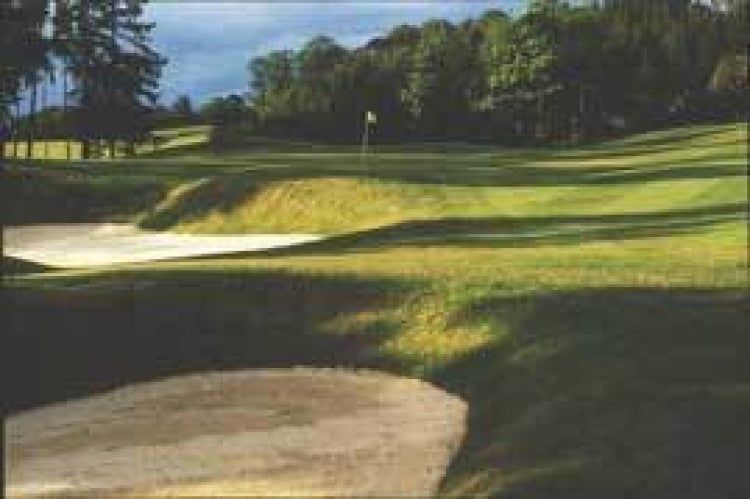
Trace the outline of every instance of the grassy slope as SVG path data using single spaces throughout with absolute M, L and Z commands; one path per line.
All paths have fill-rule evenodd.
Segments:
M 670 209 L 715 207 L 721 201 L 743 202 L 746 186 L 743 178 L 745 130 L 737 126 L 721 129 L 693 130 L 694 136 L 681 137 L 678 130 L 670 142 L 659 145 L 649 144 L 663 135 L 645 136 L 613 149 L 597 148 L 577 151 L 446 154 L 417 154 L 379 153 L 364 168 L 355 154 L 335 153 L 312 155 L 257 154 L 250 156 L 233 155 L 231 161 L 242 164 L 242 173 L 210 177 L 187 187 L 181 186 L 142 219 L 144 226 L 155 228 L 170 228 L 187 232 L 223 232 L 312 231 L 338 233 L 362 230 L 410 220 L 454 217 L 471 218 L 617 214 L 636 211 L 661 212 Z
M 257 365 L 320 364 L 367 365 L 428 378 L 465 398 L 471 407 L 469 436 L 442 487 L 447 494 L 489 493 L 507 497 L 717 497 L 746 497 L 743 456 L 750 436 L 744 422 L 750 418 L 750 370 L 745 357 L 750 341 L 742 325 L 747 316 L 747 191 L 745 173 L 744 127 L 696 127 L 646 135 L 606 146 L 580 150 L 496 153 L 490 161 L 485 153 L 387 153 L 366 173 L 351 155 L 299 155 L 283 153 L 114 165 L 104 175 L 157 174 L 164 186 L 189 182 L 154 210 L 128 213 L 184 230 L 218 230 L 211 223 L 253 230 L 313 229 L 342 234 L 333 240 L 292 251 L 133 266 L 101 271 L 59 272 L 8 279 L 9 329 L 15 340 L 11 366 L 26 376 L 11 391 L 11 407 L 20 407 L 177 372 Z

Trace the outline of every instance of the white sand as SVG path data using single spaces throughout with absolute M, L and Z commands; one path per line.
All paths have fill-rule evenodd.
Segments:
M 262 234 L 225 236 L 221 235 L 191 235 L 162 232 L 141 231 L 129 224 L 50 224 L 3 228 L 3 253 L 8 256 L 55 267 L 84 267 L 160 260 L 251 251 L 257 251 L 294 245 L 321 239 L 321 235 L 299 234 Z
M 465 434 L 466 403 L 424 382 L 367 371 L 295 368 L 197 374 L 126 387 L 106 394 L 27 411 L 6 419 L 6 495 L 13 497 L 60 493 L 70 497 L 123 495 L 136 496 L 325 495 L 330 496 L 422 496 L 434 494 L 448 464 Z

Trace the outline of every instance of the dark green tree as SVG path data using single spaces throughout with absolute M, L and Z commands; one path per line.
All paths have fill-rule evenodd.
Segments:
M 70 72 L 76 83 L 73 93 L 78 102 L 78 130 L 84 158 L 90 157 L 90 142 L 104 139 L 109 143 L 110 156 L 114 156 L 115 140 L 125 140 L 131 147 L 134 141 L 143 137 L 147 128 L 149 109 L 156 103 L 159 76 L 166 61 L 150 47 L 150 34 L 154 24 L 142 21 L 143 10 L 146 0 L 72 0 L 68 6 L 68 14 L 73 31 L 68 43 Z
M 193 112 L 192 103 L 190 99 L 187 95 L 181 95 L 177 97 L 172 106 L 172 109 L 179 115 L 189 120 L 193 117 Z

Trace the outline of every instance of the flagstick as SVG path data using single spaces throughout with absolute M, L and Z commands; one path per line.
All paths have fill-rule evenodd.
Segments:
M 366 156 L 369 137 L 369 121 L 367 116 L 365 113 L 365 125 L 363 135 L 361 153 L 360 159 L 363 166 L 366 162 Z
M 366 119 L 365 122 L 365 126 L 363 136 L 362 147 L 361 152 L 363 159 L 366 154 L 367 150 L 369 135 L 369 123 Z

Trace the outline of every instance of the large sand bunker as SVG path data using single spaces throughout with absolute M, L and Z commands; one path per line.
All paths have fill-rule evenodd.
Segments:
M 272 249 L 319 240 L 322 236 L 306 234 L 200 235 L 194 235 L 159 232 L 142 231 L 129 224 L 50 224 L 3 228 L 3 251 L 5 255 L 45 265 L 63 267 L 84 267 L 149 261 Z
M 459 446 L 465 430 L 466 404 L 460 400 L 424 382 L 367 371 L 297 368 L 197 374 L 125 387 L 102 395 L 35 409 L 6 419 L 6 495 L 19 497 L 40 495 L 97 496 L 119 494 L 133 496 L 161 495 L 226 496 L 230 495 L 425 496 L 435 492 L 449 462 Z

